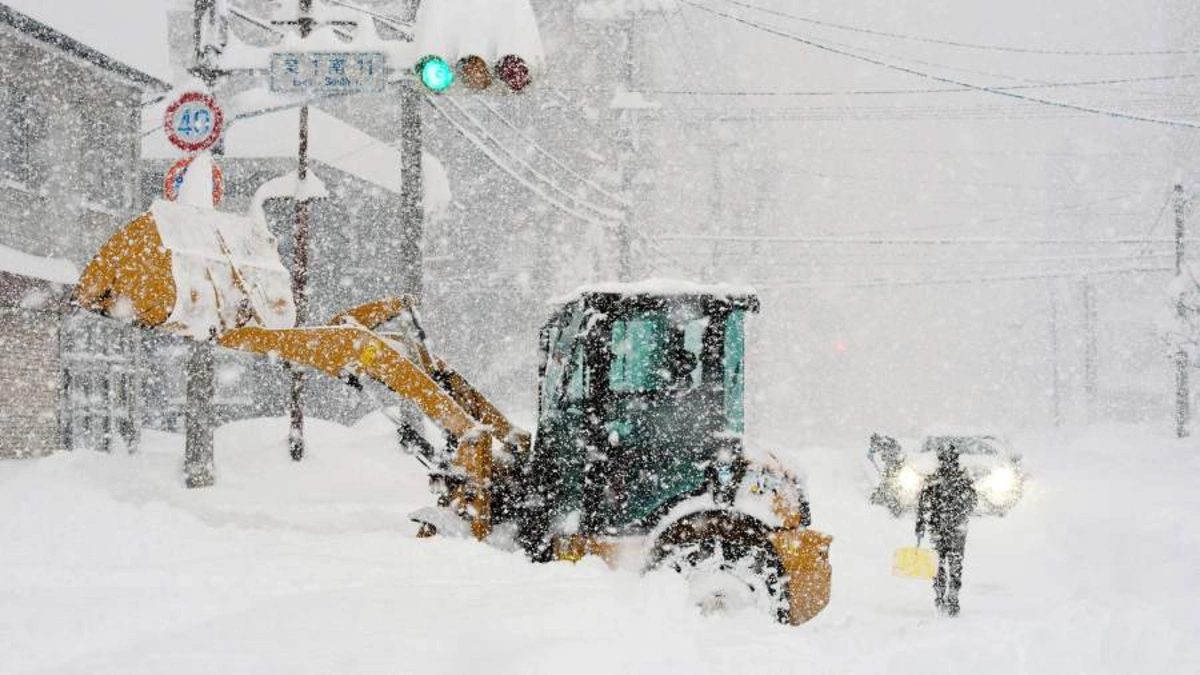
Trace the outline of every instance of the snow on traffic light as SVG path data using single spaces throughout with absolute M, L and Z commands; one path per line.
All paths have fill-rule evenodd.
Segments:
M 428 91 L 439 93 L 461 89 L 479 91 L 491 89 L 498 82 L 505 86 L 496 89 L 520 93 L 533 83 L 535 74 L 544 71 L 545 55 L 536 19 L 528 0 L 424 0 L 419 8 L 414 29 L 417 53 L 423 55 L 415 65 L 416 73 Z

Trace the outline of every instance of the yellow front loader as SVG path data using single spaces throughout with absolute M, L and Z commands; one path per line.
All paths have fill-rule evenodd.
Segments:
M 536 437 L 518 428 L 462 376 L 429 351 L 413 303 L 407 298 L 386 299 L 344 311 L 324 326 L 296 327 L 288 273 L 279 260 L 276 244 L 261 219 L 160 201 L 109 240 L 83 272 L 76 295 L 80 307 L 156 329 L 313 368 L 351 384 L 373 379 L 416 407 L 444 432 L 445 444 L 416 441 L 438 504 L 415 514 L 422 536 L 464 534 L 483 540 L 517 542 L 535 561 L 572 560 L 596 554 L 614 566 L 674 569 L 688 578 L 695 604 L 708 611 L 751 605 L 786 623 L 802 624 L 828 605 L 830 591 L 829 536 L 809 528 L 809 507 L 800 482 L 769 454 L 755 452 L 742 443 L 745 316 L 757 310 L 757 299 L 749 292 L 716 287 L 612 285 L 588 289 L 561 303 L 542 332 L 541 393 Z

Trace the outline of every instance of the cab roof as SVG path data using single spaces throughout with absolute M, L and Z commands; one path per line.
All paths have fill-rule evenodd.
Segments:
M 735 306 L 757 312 L 759 304 L 756 291 L 750 286 L 727 284 L 701 284 L 687 281 L 662 279 L 649 279 L 641 281 L 624 283 L 618 282 L 605 282 L 581 286 L 568 295 L 552 299 L 550 305 L 561 306 L 596 296 L 601 296 L 646 299 L 692 298 L 706 298 L 727 302 Z

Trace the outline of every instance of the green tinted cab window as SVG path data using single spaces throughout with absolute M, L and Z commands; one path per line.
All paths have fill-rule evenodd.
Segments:
M 621 393 L 656 391 L 660 382 L 659 372 L 663 359 L 662 351 L 665 320 L 661 315 L 648 314 L 634 319 L 614 322 L 613 326 L 611 347 L 613 358 L 609 374 L 609 384 L 611 391 Z

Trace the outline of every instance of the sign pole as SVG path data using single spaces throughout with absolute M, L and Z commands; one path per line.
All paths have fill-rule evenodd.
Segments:
M 296 310 L 297 325 L 304 325 L 308 317 L 308 245 L 310 218 L 310 202 L 305 196 L 296 201 L 293 261 L 293 294 Z M 289 449 L 291 458 L 295 461 L 302 461 L 305 452 L 303 399 L 304 373 L 297 367 L 287 366 L 290 376 L 290 393 L 289 398 L 290 418 Z M 303 105 L 299 112 L 298 180 L 302 186 L 308 176 L 309 106 Z M 300 0 L 299 30 L 301 38 L 309 37 L 313 27 L 312 0 Z

